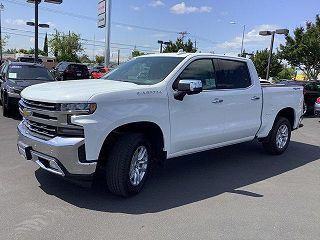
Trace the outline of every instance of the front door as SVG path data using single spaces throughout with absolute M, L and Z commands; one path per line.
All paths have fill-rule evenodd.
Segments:
M 205 59 L 198 59 L 191 62 L 182 72 L 174 83 L 173 86 L 173 90 L 177 88 L 178 81 L 182 79 L 188 79 L 201 80 L 203 84 L 203 92 L 195 95 L 186 95 L 182 101 L 174 99 L 173 94 L 169 97 L 169 105 L 171 128 L 171 148 L 168 155 L 180 155 L 191 152 L 204 150 L 210 146 L 219 143 L 224 142 L 224 133 L 225 111 L 223 99 L 223 92 L 214 90 L 216 89 L 216 74 L 214 66 L 213 59 L 207 58 Z

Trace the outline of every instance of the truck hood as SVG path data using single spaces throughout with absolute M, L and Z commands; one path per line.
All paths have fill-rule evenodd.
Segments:
M 62 81 L 41 84 L 35 85 L 28 87 L 22 91 L 21 96 L 29 100 L 44 102 L 64 103 L 67 102 L 86 102 L 93 96 L 100 93 L 117 92 L 130 90 L 141 89 L 145 87 L 141 85 L 137 85 L 133 83 L 124 82 L 108 80 L 91 80 L 80 80 Z

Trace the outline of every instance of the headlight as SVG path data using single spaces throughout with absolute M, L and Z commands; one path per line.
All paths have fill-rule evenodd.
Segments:
M 20 94 L 21 92 L 21 90 L 20 89 L 16 89 L 12 87 L 7 86 L 7 92 L 9 93 Z
M 62 103 L 60 107 L 61 111 L 72 112 L 70 113 L 76 112 L 83 113 L 92 114 L 96 111 L 97 105 L 96 103 L 64 103 L 63 105 Z

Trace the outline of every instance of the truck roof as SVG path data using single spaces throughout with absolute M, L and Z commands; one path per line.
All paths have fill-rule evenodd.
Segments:
M 141 57 L 178 57 L 186 58 L 184 57 L 202 56 L 206 56 L 206 57 L 210 56 L 222 58 L 228 59 L 232 59 L 235 60 L 235 59 L 243 61 L 248 61 L 249 59 L 241 57 L 233 56 L 229 56 L 220 54 L 204 53 L 188 53 L 182 52 L 180 53 L 161 53 L 151 54 L 140 56 Z

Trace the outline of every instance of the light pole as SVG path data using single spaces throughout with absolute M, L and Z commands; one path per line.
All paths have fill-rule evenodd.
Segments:
M 169 42 L 165 42 L 161 40 L 158 40 L 158 44 L 160 44 L 160 53 L 164 52 L 163 51 L 163 45 L 168 45 L 171 43 Z
M 274 31 L 261 31 L 260 30 L 259 35 L 263 36 L 267 36 L 271 35 L 271 41 L 269 53 L 267 69 L 266 78 L 267 81 L 269 78 L 270 67 L 271 65 L 272 59 L 272 55 L 274 42 L 275 34 L 285 34 L 285 35 L 289 33 L 289 30 L 287 29 L 278 29 Z
M 39 24 L 39 5 L 41 2 L 41 0 L 27 0 L 28 3 L 31 3 L 35 5 L 35 22 L 33 23 L 34 25 L 26 23 L 28 24 L 26 25 L 30 25 L 35 27 L 35 63 L 39 62 L 38 61 L 38 51 L 39 53 L 38 44 L 39 39 L 38 36 L 38 28 L 41 27 Z M 44 2 L 56 4 L 61 4 L 63 0 L 44 0 Z M 42 26 L 42 27 L 45 27 L 43 23 Z
M 240 56 L 243 56 L 244 40 L 246 27 L 246 25 L 243 25 L 242 37 L 241 46 Z M 231 24 L 236 24 L 238 23 L 233 21 L 231 22 L 229 23 Z
M 4 6 L 1 2 L 0 7 L 0 64 L 2 64 L 3 56 L 3 50 L 2 35 L 2 25 L 1 16 L 2 18 L 1 14 L 4 9 Z

